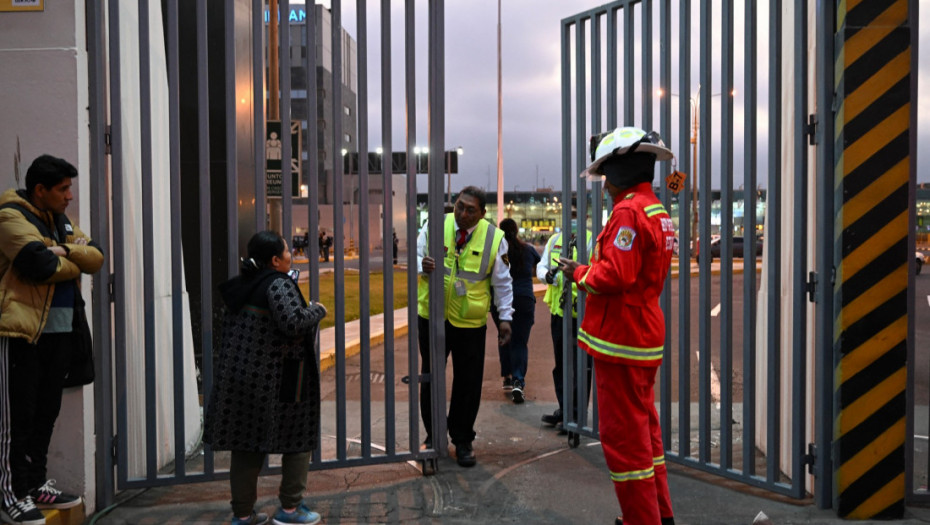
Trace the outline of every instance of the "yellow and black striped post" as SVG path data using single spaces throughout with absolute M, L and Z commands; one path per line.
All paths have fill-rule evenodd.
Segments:
M 838 3 L 836 46 L 836 88 L 837 98 L 835 160 L 836 258 L 834 350 L 835 360 L 834 490 L 833 506 L 839 516 L 857 519 L 890 519 L 903 517 L 905 498 L 905 472 L 907 353 L 907 308 L 908 262 L 913 253 L 908 243 L 908 212 L 911 50 L 907 0 L 848 0 Z

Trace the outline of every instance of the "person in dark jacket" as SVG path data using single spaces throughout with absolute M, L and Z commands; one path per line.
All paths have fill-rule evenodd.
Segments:
M 302 503 L 311 451 L 316 449 L 320 423 L 320 388 L 315 346 L 317 326 L 327 313 L 323 305 L 311 302 L 308 306 L 295 281 L 288 275 L 291 265 L 291 254 L 283 238 L 277 232 L 263 231 L 253 236 L 248 245 L 248 257 L 243 260 L 241 275 L 220 285 L 225 311 L 213 387 L 206 415 L 204 441 L 217 450 L 231 450 L 230 484 L 234 517 L 232 524 L 266 524 L 268 516 L 254 512 L 257 478 L 268 453 L 282 453 L 282 479 L 279 491 L 280 507 L 273 517 L 274 524 L 315 524 L 321 517 Z
M 541 257 L 533 246 L 518 238 L 518 226 L 513 219 L 508 218 L 501 221 L 499 225 L 508 244 L 508 257 L 510 264 L 510 272 L 513 282 L 513 301 L 514 315 L 512 325 L 512 335 L 509 343 L 499 346 L 499 353 L 504 390 L 511 392 L 513 402 L 519 404 L 525 401 L 525 379 L 528 363 L 528 339 L 535 320 L 535 298 L 532 279 L 537 264 Z M 496 309 L 492 309 L 492 314 L 495 324 L 499 323 Z

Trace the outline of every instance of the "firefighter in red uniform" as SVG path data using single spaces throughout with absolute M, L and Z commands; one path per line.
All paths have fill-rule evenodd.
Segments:
M 594 357 L 598 406 L 600 439 L 623 515 L 617 522 L 629 525 L 668 525 L 674 523 L 669 493 L 660 426 L 654 402 L 655 375 L 663 357 L 665 322 L 658 300 L 670 267 L 675 234 L 670 216 L 652 190 L 655 162 L 674 157 L 656 133 L 625 127 L 591 138 L 592 163 L 582 176 L 604 181 L 604 188 L 613 201 L 612 211 L 596 242 L 589 266 L 563 257 L 559 266 L 568 278 L 587 290 L 586 309 L 579 331 L 578 344 Z

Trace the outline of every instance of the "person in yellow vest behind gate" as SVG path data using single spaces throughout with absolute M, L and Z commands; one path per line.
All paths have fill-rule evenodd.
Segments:
M 548 241 L 536 270 L 538 279 L 548 285 L 544 299 L 550 310 L 550 331 L 553 342 L 555 365 L 552 371 L 552 375 L 558 406 L 554 413 L 541 416 L 542 423 L 558 428 L 563 420 L 563 385 L 564 381 L 563 344 L 563 306 L 568 307 L 567 302 L 571 301 L 573 348 L 578 334 L 577 317 L 577 286 L 572 282 L 570 298 L 565 292 L 563 276 L 558 272 L 558 261 L 562 254 L 563 240 L 567 235 L 569 243 L 570 258 L 577 260 L 580 252 L 576 245 L 577 217 L 576 212 L 573 208 L 571 228 L 555 234 Z M 591 360 L 589 355 L 586 361 L 586 372 L 585 406 L 587 406 L 587 394 L 590 390 L 591 370 Z M 573 390 L 578 391 L 574 384 L 578 375 L 574 373 L 574 363 L 569 363 L 569 376 Z M 590 231 L 585 228 L 586 242 L 586 253 L 590 255 L 592 248 L 592 236 Z M 573 406 L 571 421 L 578 421 Z
M 452 391 L 447 422 L 449 435 L 454 446 L 457 463 L 464 467 L 475 466 L 476 458 L 472 444 L 476 436 L 474 425 L 480 405 L 488 314 L 491 302 L 491 288 L 500 319 L 498 343 L 503 346 L 511 340 L 512 300 L 512 283 L 507 255 L 508 247 L 502 231 L 484 219 L 486 211 L 486 196 L 484 190 L 469 185 L 459 193 L 452 213 L 446 214 L 444 220 L 444 254 L 442 260 L 444 274 L 445 356 L 452 355 L 453 371 Z M 430 373 L 428 274 L 437 269 L 435 258 L 428 253 L 428 223 L 424 223 L 417 241 L 417 263 L 421 272 L 418 281 L 418 326 L 422 373 Z M 433 447 L 430 385 L 422 384 L 420 390 L 421 415 L 427 434 L 424 447 Z
M 665 319 L 658 301 L 671 265 L 675 234 L 673 221 L 652 190 L 656 161 L 674 158 L 656 132 L 647 133 L 638 128 L 623 127 L 591 139 L 592 163 L 581 176 L 604 179 L 604 189 L 612 199 L 613 209 L 595 245 L 589 265 L 561 257 L 560 268 L 567 279 L 576 282 L 588 292 L 578 338 L 579 345 L 594 357 L 601 443 L 623 514 L 616 522 L 628 525 L 673 525 L 674 521 L 669 493 L 660 425 L 654 403 L 654 387 L 656 372 L 661 363 L 664 349 Z

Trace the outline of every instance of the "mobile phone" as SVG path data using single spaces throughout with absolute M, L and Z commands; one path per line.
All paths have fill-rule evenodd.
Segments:
M 288 272 L 288 275 L 296 284 L 298 281 L 300 270 L 298 269 L 292 269 Z

